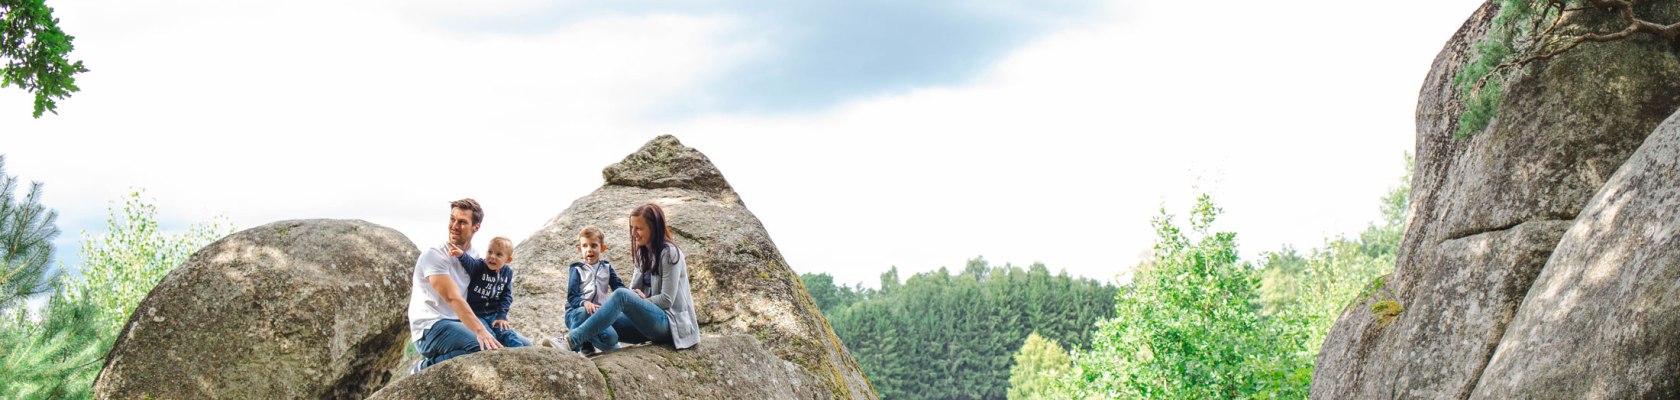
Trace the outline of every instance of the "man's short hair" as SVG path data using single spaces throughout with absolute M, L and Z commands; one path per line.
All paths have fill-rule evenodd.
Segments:
M 581 229 L 577 237 L 580 239 L 592 239 L 599 243 L 604 243 L 604 232 L 597 227 L 592 225 L 591 226 L 587 226 Z
M 490 241 L 489 249 L 502 248 L 509 251 L 509 255 L 514 248 L 513 244 L 509 238 L 502 236 L 497 236 Z
M 472 220 L 473 224 L 478 225 L 482 223 L 483 215 L 483 209 L 476 200 L 469 198 L 465 198 L 451 202 L 452 209 L 461 209 L 469 211 L 472 213 Z

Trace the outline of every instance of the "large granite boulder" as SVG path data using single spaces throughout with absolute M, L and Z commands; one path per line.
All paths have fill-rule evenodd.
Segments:
M 1680 399 L 1680 171 L 1680 112 L 1663 124 L 1597 194 L 1564 235 L 1505 332 L 1472 397 L 1487 399 L 1545 398 Z
M 576 353 L 543 347 L 532 347 L 482 352 L 452 359 L 395 382 L 371 398 L 389 400 L 428 399 L 616 399 L 620 400 L 657 399 L 806 399 L 831 397 L 824 379 L 776 356 L 757 339 L 749 335 L 705 336 L 701 344 L 688 349 L 676 350 L 669 346 L 649 345 L 630 347 L 587 358 Z
M 603 258 L 610 260 L 627 283 L 633 275 L 627 224 L 629 213 L 640 204 L 655 202 L 665 209 L 674 239 L 687 258 L 700 331 L 709 335 L 745 334 L 759 338 L 773 355 L 816 377 L 826 390 L 822 398 L 873 398 L 877 395 L 803 287 L 801 280 L 785 261 L 761 223 L 749 210 L 706 156 L 667 135 L 653 139 L 636 152 L 604 170 L 605 185 L 575 202 L 514 249 L 518 272 L 514 289 L 516 300 L 510 312 L 511 323 L 526 336 L 535 338 L 556 335 L 563 329 L 567 267 L 579 259 L 575 237 L 582 227 L 593 224 L 605 232 L 608 249 Z M 709 346 L 704 339 L 698 347 Z
M 619 400 L 698 399 L 815 399 L 832 397 L 828 387 L 830 377 L 822 377 L 777 356 L 754 336 L 740 334 L 723 336 L 704 335 L 702 344 L 690 349 L 676 351 L 667 346 L 643 346 L 608 353 L 593 360 L 608 380 L 615 383 L 613 387 L 614 398 Z
M 110 352 L 95 385 L 96 396 L 103 399 L 182 398 L 363 398 L 384 385 L 394 364 L 400 359 L 408 338 L 406 313 L 409 279 L 418 251 L 409 239 L 395 230 L 358 220 L 295 220 L 277 222 L 239 232 L 205 247 L 167 275 L 134 311 Z
M 544 347 L 524 347 L 475 353 L 451 359 L 394 382 L 369 399 L 487 400 L 500 399 L 610 399 L 607 382 L 592 363 L 577 353 Z
M 1647 34 L 1623 41 L 1590 44 L 1520 70 L 1506 83 L 1499 116 L 1487 128 L 1467 138 L 1453 138 L 1463 101 L 1450 81 L 1475 55 L 1474 44 L 1487 36 L 1498 7 L 1490 3 L 1477 10 L 1439 54 L 1420 94 L 1417 119 L 1417 163 L 1407 230 L 1400 246 L 1395 270 L 1381 287 L 1350 306 L 1333 327 L 1318 358 L 1311 392 L 1314 399 L 1373 398 L 1466 398 L 1487 380 L 1482 374 L 1539 274 L 1582 210 L 1651 133 L 1680 103 L 1680 63 L 1670 42 Z M 1622 22 L 1598 12 L 1571 12 L 1558 32 L 1613 30 Z M 1675 2 L 1643 2 L 1638 12 L 1665 22 L 1680 19 L 1680 5 Z M 1374 314 L 1371 305 L 1391 301 L 1404 310 L 1389 319 Z

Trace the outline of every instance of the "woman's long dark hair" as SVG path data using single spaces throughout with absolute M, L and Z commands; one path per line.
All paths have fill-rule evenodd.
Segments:
M 668 243 L 673 246 L 664 211 L 657 204 L 648 203 L 636 208 L 631 214 L 631 218 L 642 218 L 649 230 L 649 243 L 645 246 L 638 246 L 633 252 L 634 261 L 639 274 L 646 274 L 654 276 L 660 276 L 658 264 Z M 631 244 L 636 242 L 632 233 Z

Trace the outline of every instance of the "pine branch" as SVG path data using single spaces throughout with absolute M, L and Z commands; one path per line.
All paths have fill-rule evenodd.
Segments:
M 1558 27 L 1562 25 L 1563 20 L 1562 15 L 1569 12 L 1585 9 L 1585 7 L 1573 9 L 1566 8 L 1566 5 L 1560 2 L 1553 2 L 1558 10 L 1557 18 L 1552 19 L 1552 24 L 1539 34 L 1534 37 L 1539 38 L 1549 37 Z M 1537 19 L 1537 21 L 1542 20 L 1545 18 Z
M 1595 33 L 1577 36 L 1561 47 L 1551 51 L 1500 64 L 1478 79 L 1473 88 L 1473 92 L 1480 92 L 1490 79 L 1508 70 L 1519 69 L 1535 62 L 1549 60 L 1582 44 L 1590 42 L 1598 43 L 1624 40 L 1640 33 L 1646 33 L 1672 41 L 1680 36 L 1680 22 L 1666 25 L 1651 22 L 1640 18 L 1634 14 L 1632 1 L 1628 0 L 1593 0 L 1590 6 L 1567 9 L 1563 12 L 1580 11 L 1590 9 L 1609 9 L 1618 13 L 1628 25 L 1620 31 L 1609 33 Z M 1556 21 L 1541 35 L 1536 36 L 1537 40 L 1552 32 L 1563 18 L 1561 12 Z

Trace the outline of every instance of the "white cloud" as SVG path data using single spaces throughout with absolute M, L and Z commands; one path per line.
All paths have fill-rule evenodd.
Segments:
M 712 155 L 770 229 L 795 269 L 832 272 L 839 281 L 875 283 L 877 274 L 895 263 L 904 273 L 961 266 L 965 258 L 983 254 L 995 264 L 1043 261 L 1050 267 L 1100 279 L 1114 277 L 1149 249 L 1153 236 L 1148 221 L 1162 204 L 1172 213 L 1184 213 L 1197 192 L 1211 192 L 1226 211 L 1221 228 L 1236 231 L 1248 258 L 1289 243 L 1310 248 L 1327 236 L 1355 232 L 1377 218 L 1377 200 L 1403 173 L 1401 155 L 1412 148 L 1412 106 L 1418 86 L 1435 52 L 1466 14 L 1417 6 L 1411 19 L 1339 21 L 1305 14 L 1292 21 L 1273 5 L 1164 2 L 1119 9 L 1111 22 L 1067 30 L 1020 49 L 973 84 L 866 100 L 818 115 L 771 118 L 749 116 L 717 117 L 662 126 Z M 1338 13 L 1394 13 L 1378 7 L 1337 3 Z
M 520 237 L 540 226 L 560 206 L 598 184 L 598 169 L 625 145 L 615 136 L 644 106 L 715 72 L 715 66 L 730 61 L 729 46 L 711 42 L 732 24 L 725 18 L 660 15 L 592 20 L 537 35 L 459 35 L 355 3 L 335 14 L 336 3 L 205 3 L 156 5 L 169 10 L 167 23 L 94 25 L 75 30 L 79 52 L 93 70 L 80 79 L 85 90 L 62 104 L 61 115 L 31 121 L 21 112 L 0 114 L 12 137 L 4 150 L 15 160 L 13 170 L 30 170 L 70 219 L 103 221 L 105 202 L 122 197 L 131 187 L 146 187 L 168 220 L 203 220 L 224 212 L 243 228 L 288 218 L 362 218 L 400 228 L 422 243 L 434 239 L 426 217 L 450 199 L 475 195 L 506 217 L 488 222 Z M 120 3 L 60 6 L 60 19 L 112 21 L 106 13 L 144 13 L 161 11 Z M 8 92 L 4 98 L 18 100 L 22 93 Z
M 1132 2 L 1113 7 L 1113 15 L 1070 27 L 1017 49 L 970 83 L 862 99 L 816 113 L 777 116 L 712 114 L 679 118 L 645 114 L 728 77 L 722 73 L 764 50 L 733 16 L 717 14 L 665 14 L 589 19 L 536 33 L 469 33 L 437 26 L 457 3 L 92 2 L 55 5 L 90 68 L 76 96 L 61 103 L 61 115 L 29 120 L 27 97 L 13 89 L 0 91 L 0 119 L 8 172 L 47 182 L 48 201 L 62 212 L 66 231 L 101 228 L 106 203 L 134 187 L 146 187 L 170 221 L 194 221 L 225 213 L 241 228 L 289 218 L 359 218 L 397 228 L 423 244 L 441 239 L 444 202 L 471 195 L 487 205 L 486 234 L 523 238 L 600 183 L 599 171 L 658 133 L 671 133 L 711 156 L 766 225 L 795 269 L 870 284 L 891 264 L 906 276 L 982 255 L 997 264 L 1043 261 L 1051 268 L 1106 280 L 1134 263 L 1152 240 L 1148 220 L 1160 205 L 1181 213 L 1197 190 L 1212 192 L 1226 210 L 1222 227 L 1236 231 L 1248 258 L 1287 242 L 1309 247 L 1325 236 L 1355 231 L 1376 217 L 1376 200 L 1401 172 L 1400 154 L 1412 148 L 1412 113 L 1418 86 L 1436 51 L 1476 4 L 1465 0 L 1438 0 L 1401 6 L 1375 3 Z M 509 0 L 459 11 L 469 16 L 528 11 L 532 2 Z

